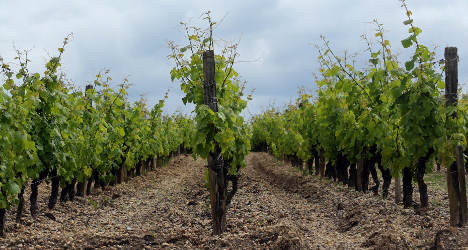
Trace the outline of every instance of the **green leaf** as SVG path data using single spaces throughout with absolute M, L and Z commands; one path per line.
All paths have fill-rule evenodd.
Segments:
M 409 33 L 414 33 L 414 37 L 415 36 L 419 35 L 422 31 L 420 28 L 416 27 L 410 27 L 409 29 Z M 412 39 L 415 40 L 415 38 Z
M 405 62 L 405 66 L 406 70 L 410 71 L 411 70 L 414 68 L 415 60 L 413 60 Z
M 11 79 L 7 79 L 5 83 L 4 85 L 3 83 L 3 87 L 7 90 L 10 90 L 14 85 L 14 81 Z
M 369 59 L 369 62 L 374 65 L 374 66 L 378 64 L 379 60 L 378 58 L 372 58 L 374 59 Z
M 373 58 L 377 58 L 380 54 L 380 51 L 376 52 L 371 53 L 371 57 Z
M 401 41 L 403 47 L 406 48 L 410 48 L 408 47 L 412 46 L 413 42 L 412 40 L 412 37 L 413 36 L 409 37 Z
M 404 21 L 403 24 L 406 25 L 411 25 L 409 24 L 413 23 L 413 19 L 411 19 Z
M 441 80 L 438 80 L 437 83 L 437 87 L 440 89 L 445 89 L 445 82 Z
M 20 193 L 21 190 L 19 189 L 21 189 L 17 183 L 13 182 L 9 182 L 8 187 L 9 190 L 11 194 L 16 194 Z
M 401 96 L 402 94 L 402 88 L 400 87 L 394 87 L 393 89 L 392 87 L 391 93 L 392 91 L 392 95 L 395 99 Z
M 225 122 L 226 118 L 225 114 L 221 112 L 217 112 L 218 117 L 224 122 Z
M 123 128 L 121 127 L 119 127 L 115 129 L 117 130 L 117 131 L 120 136 L 123 137 L 125 136 L 125 132 Z

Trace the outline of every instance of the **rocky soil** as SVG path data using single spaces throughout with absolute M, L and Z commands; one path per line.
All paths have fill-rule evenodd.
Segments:
M 49 187 L 46 183 L 40 185 L 40 216 L 33 220 L 26 210 L 21 224 L 15 224 L 13 210 L 7 214 L 6 236 L 0 240 L 0 248 L 113 248 L 136 249 L 186 248 L 266 249 L 411 249 L 418 248 L 457 249 L 468 248 L 468 228 L 452 228 L 448 226 L 448 201 L 443 190 L 429 190 L 431 206 L 425 211 L 416 208 L 404 209 L 393 201 L 393 196 L 386 200 L 369 192 L 365 194 L 359 193 L 344 186 L 316 176 L 302 176 L 301 172 L 282 162 L 264 153 L 251 153 L 247 159 L 247 167 L 241 170 L 238 192 L 234 198 L 227 214 L 227 232 L 220 236 L 212 236 L 208 193 L 204 185 L 204 160 L 194 161 L 191 156 L 177 156 L 167 165 L 141 176 L 133 178 L 129 182 L 102 190 L 94 190 L 92 195 L 83 198 L 77 197 L 73 202 L 59 203 L 54 210 L 47 210 Z M 415 201 L 419 197 L 415 189 Z

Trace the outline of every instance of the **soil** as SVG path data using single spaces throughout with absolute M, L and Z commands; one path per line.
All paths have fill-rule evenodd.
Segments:
M 453 228 L 448 226 L 448 199 L 443 191 L 429 189 L 430 207 L 424 210 L 413 207 L 405 210 L 401 204 L 395 204 L 391 194 L 387 200 L 369 193 L 359 193 L 344 186 L 316 176 L 302 176 L 300 171 L 264 153 L 251 153 L 247 158 L 247 167 L 241 170 L 238 190 L 227 213 L 227 231 L 218 237 L 212 235 L 208 193 L 204 183 L 206 161 L 194 160 L 191 156 L 181 155 L 172 159 L 169 164 L 146 174 L 132 179 L 128 182 L 101 190 L 94 190 L 89 197 L 76 197 L 73 202 L 59 203 L 53 211 L 46 208 L 51 184 L 42 183 L 39 188 L 39 216 L 34 220 L 29 213 L 29 189 L 25 193 L 25 210 L 22 223 L 14 223 L 14 211 L 8 211 L 6 222 L 6 236 L 0 240 L 0 248 L 102 248 L 117 249 L 206 248 L 249 249 L 253 248 L 284 249 L 411 249 L 418 248 L 459 249 L 468 248 L 468 228 Z M 415 201 L 419 198 L 415 189 Z

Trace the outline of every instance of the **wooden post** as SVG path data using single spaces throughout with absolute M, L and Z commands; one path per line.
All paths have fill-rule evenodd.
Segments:
M 460 226 L 466 225 L 468 222 L 468 215 L 467 198 L 466 191 L 465 172 L 464 165 L 463 152 L 463 148 L 460 144 L 456 148 L 457 165 L 458 175 L 459 189 L 460 211 L 460 220 L 459 222 Z
M 364 150 L 362 153 L 361 151 L 361 156 L 357 163 L 356 170 L 356 183 L 357 191 L 363 192 L 364 191 L 365 191 L 363 186 L 364 182 L 364 170 L 366 162 L 366 154 Z M 367 176 L 366 176 L 367 178 L 369 177 Z
M 213 152 L 211 152 L 208 158 L 209 182 L 210 197 L 213 223 L 213 234 L 220 234 L 225 231 L 226 219 L 227 183 L 225 179 L 226 173 L 224 167 L 224 162 L 219 145 L 217 143 Z M 203 62 L 204 80 L 203 84 L 204 90 L 204 104 L 210 107 L 213 112 L 218 112 L 216 89 L 214 51 L 212 50 L 208 50 L 203 53 Z
M 450 226 L 463 226 L 466 221 L 466 192 L 464 176 L 463 163 L 462 155 L 460 149 L 456 149 L 457 161 L 452 164 L 447 170 L 447 181 L 449 202 L 450 214 Z M 458 101 L 457 99 L 458 83 L 458 62 L 457 47 L 445 47 L 445 87 L 446 105 L 456 106 Z M 456 113 L 454 113 L 452 117 L 456 117 Z M 464 187 L 460 187 L 462 183 Z
M 91 176 L 89 177 L 85 177 L 84 181 L 83 182 L 84 187 L 83 188 L 83 195 L 86 194 L 90 194 L 91 190 L 91 185 L 88 185 L 88 182 L 92 182 L 91 177 Z M 90 84 L 87 84 L 85 88 L 85 96 L 87 96 L 87 91 L 90 89 L 94 89 L 94 86 Z M 93 100 L 89 99 L 89 102 L 92 107 L 92 101 Z M 94 167 L 93 165 L 92 167 Z
M 86 192 L 87 182 L 87 177 L 84 177 L 83 180 L 79 181 L 77 184 L 77 190 L 76 195 L 82 197 L 88 192 Z M 85 91 L 85 97 L 87 97 L 87 91 L 90 89 L 94 89 L 93 85 L 89 85 L 91 84 L 87 85 L 86 84 Z M 90 98 L 89 102 L 91 106 L 92 104 L 92 100 Z
M 320 176 L 322 179 L 325 175 L 325 167 L 326 161 L 325 163 L 325 158 L 323 150 L 320 151 L 319 160 L 319 170 Z
M 402 188 L 401 182 L 401 178 L 399 174 L 395 176 L 395 203 L 397 204 L 401 203 L 402 199 L 402 195 L 401 186 Z
M 116 179 L 117 177 L 117 183 L 120 184 L 127 181 L 127 169 L 123 162 L 122 162 L 118 171 L 117 174 Z

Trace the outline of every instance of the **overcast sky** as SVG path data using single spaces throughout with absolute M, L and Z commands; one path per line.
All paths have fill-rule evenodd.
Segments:
M 411 52 L 402 48 L 400 41 L 407 37 L 407 27 L 402 24 L 405 17 L 399 0 L 259 0 L 215 1 L 203 0 L 193 1 L 173 0 L 155 1 L 77 0 L 5 1 L 0 4 L 0 55 L 8 61 L 13 61 L 14 49 L 31 49 L 32 71 L 43 71 L 42 66 L 50 55 L 55 55 L 64 37 L 73 32 L 73 38 L 64 55 L 63 69 L 76 85 L 82 88 L 102 69 L 109 69 L 116 85 L 128 76 L 131 83 L 130 97 L 133 101 L 143 95 L 150 104 L 163 97 L 165 91 L 170 88 L 170 93 L 166 111 L 171 112 L 178 110 L 189 112 L 191 108 L 184 107 L 180 99 L 182 95 L 177 84 L 171 83 L 169 72 L 173 64 L 166 58 L 170 51 L 167 45 L 168 40 L 179 41 L 184 38 L 178 21 L 197 20 L 203 12 L 210 10 L 215 20 L 224 19 L 216 31 L 215 38 L 227 40 L 241 40 L 239 48 L 239 60 L 248 62 L 237 63 L 236 69 L 248 83 L 248 90 L 256 89 L 246 114 L 260 112 L 270 104 L 283 106 L 295 98 L 299 87 L 303 86 L 309 89 L 315 89 L 313 74 L 318 71 L 317 54 L 314 44 L 320 44 L 320 35 L 325 35 L 336 52 L 341 54 L 346 50 L 363 54 L 366 46 L 359 36 L 366 34 L 373 38 L 374 27 L 368 23 L 375 18 L 385 25 L 387 39 L 392 43 L 394 50 L 404 56 Z M 437 46 L 438 57 L 442 58 L 444 46 L 455 46 L 459 47 L 459 83 L 468 82 L 466 59 L 468 55 L 468 0 L 409 0 L 408 4 L 414 15 L 415 25 L 423 29 L 421 37 L 425 45 L 432 47 Z

